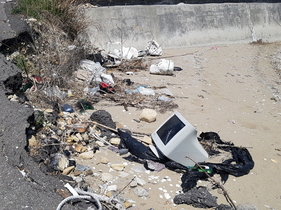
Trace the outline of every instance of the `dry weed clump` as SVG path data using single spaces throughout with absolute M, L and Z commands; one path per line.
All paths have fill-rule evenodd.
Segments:
M 43 22 L 47 22 L 51 25 L 53 25 L 61 29 L 73 40 L 75 39 L 80 32 L 84 30 L 86 26 L 81 14 L 78 9 L 78 5 L 89 2 L 86 0 L 19 0 L 17 6 L 12 11 L 17 14 L 22 14 L 30 18 L 34 18 Z
M 137 72 L 142 70 L 146 70 L 148 66 L 148 65 L 145 61 L 144 59 L 139 59 L 139 58 L 137 59 L 123 60 L 119 66 L 118 65 L 118 70 L 122 72 Z
M 86 48 L 87 44 L 79 40 L 78 36 L 82 34 L 87 25 L 84 19 L 80 4 L 88 2 L 86 0 L 19 0 L 16 8 L 14 8 L 14 13 L 25 15 L 27 17 L 27 21 L 31 29 L 30 35 L 32 40 L 23 47 L 23 49 L 18 49 L 17 56 L 10 59 L 14 62 L 23 70 L 23 73 L 27 79 L 32 80 L 32 76 L 34 75 L 42 78 L 42 81 L 37 85 L 36 90 L 30 94 L 34 100 L 38 99 L 38 103 L 42 103 L 41 96 L 47 90 L 54 88 L 64 91 L 72 87 L 71 80 L 72 73 L 77 69 L 80 60 L 85 58 L 87 49 Z M 57 97 L 49 97 L 43 99 L 46 101 L 54 100 Z

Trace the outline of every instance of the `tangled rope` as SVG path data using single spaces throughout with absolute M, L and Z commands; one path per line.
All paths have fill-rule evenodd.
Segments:
M 116 209 L 120 210 L 124 210 L 124 208 L 122 204 L 120 204 L 118 200 L 114 199 L 114 200 L 105 196 L 100 195 L 89 192 L 84 191 L 78 188 L 73 189 L 70 185 L 68 185 L 66 186 L 73 195 L 66 198 L 62 201 L 61 201 L 56 210 L 61 210 L 64 204 L 71 200 L 79 199 L 82 200 L 93 200 L 96 202 L 98 209 L 98 210 L 102 210 L 102 206 L 100 201 L 102 201 L 114 205 Z

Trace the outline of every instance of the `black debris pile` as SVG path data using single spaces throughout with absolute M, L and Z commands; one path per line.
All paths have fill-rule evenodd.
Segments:
M 134 158 L 134 160 L 145 164 L 146 168 L 153 170 L 162 170 L 164 167 L 176 171 L 183 172 L 181 188 L 182 187 L 183 192 L 174 198 L 174 204 L 184 204 L 191 205 L 198 208 L 207 208 L 216 207 L 221 210 L 225 205 L 226 209 L 231 209 L 232 207 L 223 204 L 219 206 L 216 202 L 217 198 L 211 195 L 205 187 L 197 186 L 197 182 L 200 180 L 206 180 L 216 174 L 220 174 L 222 183 L 225 183 L 230 175 L 238 177 L 248 174 L 254 166 L 254 162 L 247 148 L 233 146 L 235 145 L 230 142 L 226 142 L 222 141 L 217 133 L 211 132 L 201 133 L 198 139 L 211 157 L 220 154 L 222 151 L 228 153 L 232 158 L 227 159 L 220 163 L 210 163 L 212 162 L 196 163 L 196 167 L 186 167 L 165 157 L 158 157 L 147 147 L 129 134 L 119 129 L 118 132 L 120 136 L 121 142 L 118 148 L 121 149 L 128 149 L 128 150 Z M 214 189 L 220 187 L 214 185 Z
M 218 206 L 217 201 L 217 197 L 213 196 L 207 189 L 208 188 L 204 187 L 200 186 L 201 187 L 195 187 L 190 190 L 187 192 L 175 196 L 174 201 L 175 204 L 183 204 L 192 205 L 193 207 L 200 208 L 210 208 Z

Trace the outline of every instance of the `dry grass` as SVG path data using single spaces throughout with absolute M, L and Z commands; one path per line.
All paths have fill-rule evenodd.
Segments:
M 25 16 L 34 18 L 43 22 L 48 22 L 49 24 L 62 29 L 69 37 L 70 39 L 74 40 L 81 31 L 85 28 L 85 24 L 81 18 L 81 14 L 77 10 L 78 5 L 87 2 L 86 0 L 19 0 L 18 4 L 13 10 L 14 13 L 21 14 L 25 15 Z

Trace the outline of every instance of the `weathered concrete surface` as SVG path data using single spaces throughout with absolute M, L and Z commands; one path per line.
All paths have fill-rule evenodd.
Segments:
M 111 41 L 116 42 L 123 42 L 125 46 L 132 46 L 142 50 L 146 46 L 148 41 L 154 39 L 164 47 L 172 47 L 198 45 L 229 43 L 234 42 L 252 42 L 261 39 L 265 42 L 281 41 L 281 3 L 227 3 L 225 4 L 208 4 L 192 5 L 188 4 L 168 5 L 134 6 L 121 6 L 107 7 L 89 8 L 85 10 L 86 19 L 89 24 L 87 30 L 88 38 L 92 44 L 99 47 L 101 46 L 105 48 L 107 42 Z
M 57 206 L 63 198 L 56 192 L 56 189 L 64 189 L 63 182 L 56 178 L 45 174 L 40 171 L 39 167 L 27 153 L 25 149 L 27 142 L 26 130 L 29 125 L 27 119 L 32 115 L 33 111 L 31 108 L 17 102 L 12 102 L 8 99 L 6 94 L 12 94 L 20 87 L 21 79 L 19 70 L 15 65 L 8 62 L 2 54 L 0 54 L 0 162 L 1 166 L 0 175 L 0 193 L 1 201 L 0 210 L 20 209 L 37 210 L 56 209 Z M 78 209 L 76 208 L 67 206 L 63 209 Z M 25 172 L 27 176 L 23 175 L 20 171 Z

